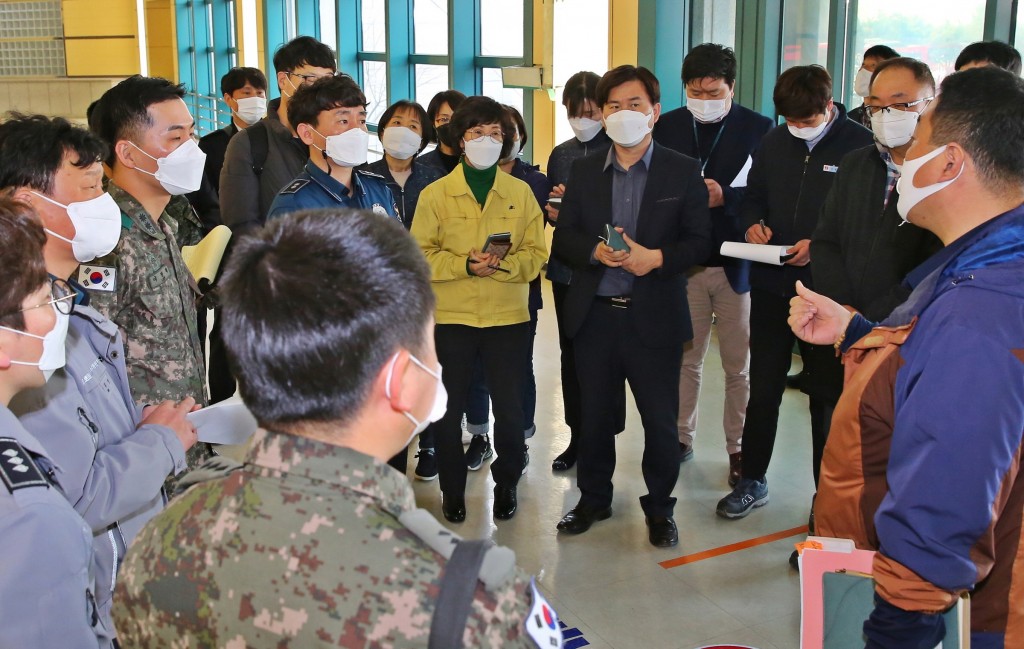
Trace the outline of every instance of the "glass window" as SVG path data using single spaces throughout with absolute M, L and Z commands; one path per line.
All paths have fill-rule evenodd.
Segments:
M 329 45 L 333 49 L 337 49 L 337 27 L 336 0 L 319 0 L 320 36 L 319 40 L 324 43 Z
M 502 76 L 500 68 L 484 68 L 482 71 L 483 83 L 483 89 L 482 94 L 492 98 L 501 103 L 510 105 L 516 108 L 523 114 L 524 92 L 522 89 L 514 88 L 504 88 L 502 82 Z
M 387 107 L 387 63 L 375 61 L 363 61 L 363 79 L 362 88 L 367 101 L 367 122 L 375 125 Z
M 581 71 L 591 71 L 601 76 L 608 70 L 608 32 L 609 26 L 608 3 L 591 0 L 561 0 L 554 4 L 554 28 L 553 75 L 556 92 L 555 143 L 561 143 L 574 136 L 561 103 L 564 84 L 574 74 Z
M 796 66 L 816 64 L 824 66 L 827 64 L 829 8 L 829 0 L 813 0 L 809 1 L 789 0 L 784 3 L 782 41 L 782 56 L 780 72 Z
M 1015 46 L 1019 51 L 1024 45 L 1024 3 L 1018 3 L 1017 6 L 1016 25 L 1014 33 L 1014 40 Z
M 901 0 L 898 4 L 884 0 L 859 0 L 855 49 L 851 66 L 854 73 L 860 67 L 863 52 L 869 47 L 882 44 L 891 47 L 901 55 L 916 58 L 928 64 L 937 83 L 954 70 L 955 60 L 962 48 L 974 41 L 982 40 L 986 0 Z
M 479 0 L 481 16 L 481 56 L 492 56 L 522 57 L 524 42 L 524 2 L 510 2 L 506 0 Z
M 447 0 L 414 0 L 414 53 L 421 54 L 448 54 Z
M 361 6 L 362 39 L 361 50 L 371 52 L 386 52 L 385 29 L 385 7 L 384 0 L 362 0 Z
M 426 108 L 432 97 L 437 93 L 448 89 L 448 66 L 420 64 L 415 65 L 416 101 Z
M 703 28 L 704 42 L 716 43 L 733 49 L 735 45 L 735 31 L 737 2 L 733 0 L 705 0 L 704 5 Z

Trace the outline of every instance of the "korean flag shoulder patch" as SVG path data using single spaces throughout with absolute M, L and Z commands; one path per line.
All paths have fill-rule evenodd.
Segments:
M 528 636 L 535 642 L 537 647 L 545 649 L 561 649 L 563 645 L 563 638 L 557 614 L 536 587 L 535 580 L 531 578 L 530 587 L 532 602 L 531 609 L 525 621 L 525 628 Z
M 108 266 L 80 265 L 77 282 L 88 290 L 102 292 L 113 292 L 116 288 L 116 268 Z

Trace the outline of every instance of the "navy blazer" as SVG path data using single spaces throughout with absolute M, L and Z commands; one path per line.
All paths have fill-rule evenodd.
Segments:
M 776 125 L 772 120 L 733 101 L 730 111 L 720 123 L 723 127 L 720 138 L 711 155 L 703 175 L 719 183 L 723 191 L 724 205 L 711 209 L 713 248 L 711 256 L 700 265 L 722 267 L 733 290 L 738 293 L 745 293 L 750 291 L 749 275 L 751 262 L 722 256 L 718 252 L 724 241 L 744 241 L 739 213 L 745 187 L 735 188 L 730 185 L 760 145 L 761 138 Z M 683 107 L 663 114 L 655 126 L 654 135 L 656 142 L 689 156 L 697 158 L 699 154 L 694 136 L 694 120 L 687 108 Z
M 662 250 L 664 266 L 634 280 L 630 316 L 643 344 L 652 347 L 675 346 L 693 338 L 685 288 L 688 270 L 708 257 L 711 247 L 711 228 L 708 205 L 708 195 L 697 161 L 653 142 L 654 149 L 639 213 L 635 240 L 644 247 Z M 578 159 L 572 166 L 553 240 L 552 254 L 575 269 L 564 305 L 565 336 L 574 337 L 587 317 L 606 266 L 592 260 L 592 254 L 606 225 L 612 221 L 612 168 L 605 169 L 607 150 Z

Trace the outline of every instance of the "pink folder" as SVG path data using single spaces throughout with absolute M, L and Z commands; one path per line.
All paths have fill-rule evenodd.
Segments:
M 851 541 L 847 549 L 840 539 L 828 539 L 838 544 L 825 543 L 826 549 L 819 550 L 810 548 L 802 550 L 800 562 L 801 597 L 801 649 L 822 649 L 824 617 L 823 612 L 823 573 L 843 570 L 867 574 L 872 574 L 873 551 L 854 549 Z M 831 547 L 841 549 L 827 549 Z

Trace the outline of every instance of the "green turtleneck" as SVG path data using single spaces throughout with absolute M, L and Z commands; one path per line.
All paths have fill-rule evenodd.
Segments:
M 492 187 L 496 178 L 497 164 L 482 170 L 474 168 L 464 160 L 462 162 L 465 178 L 475 198 L 482 207 L 485 203 L 488 192 Z

